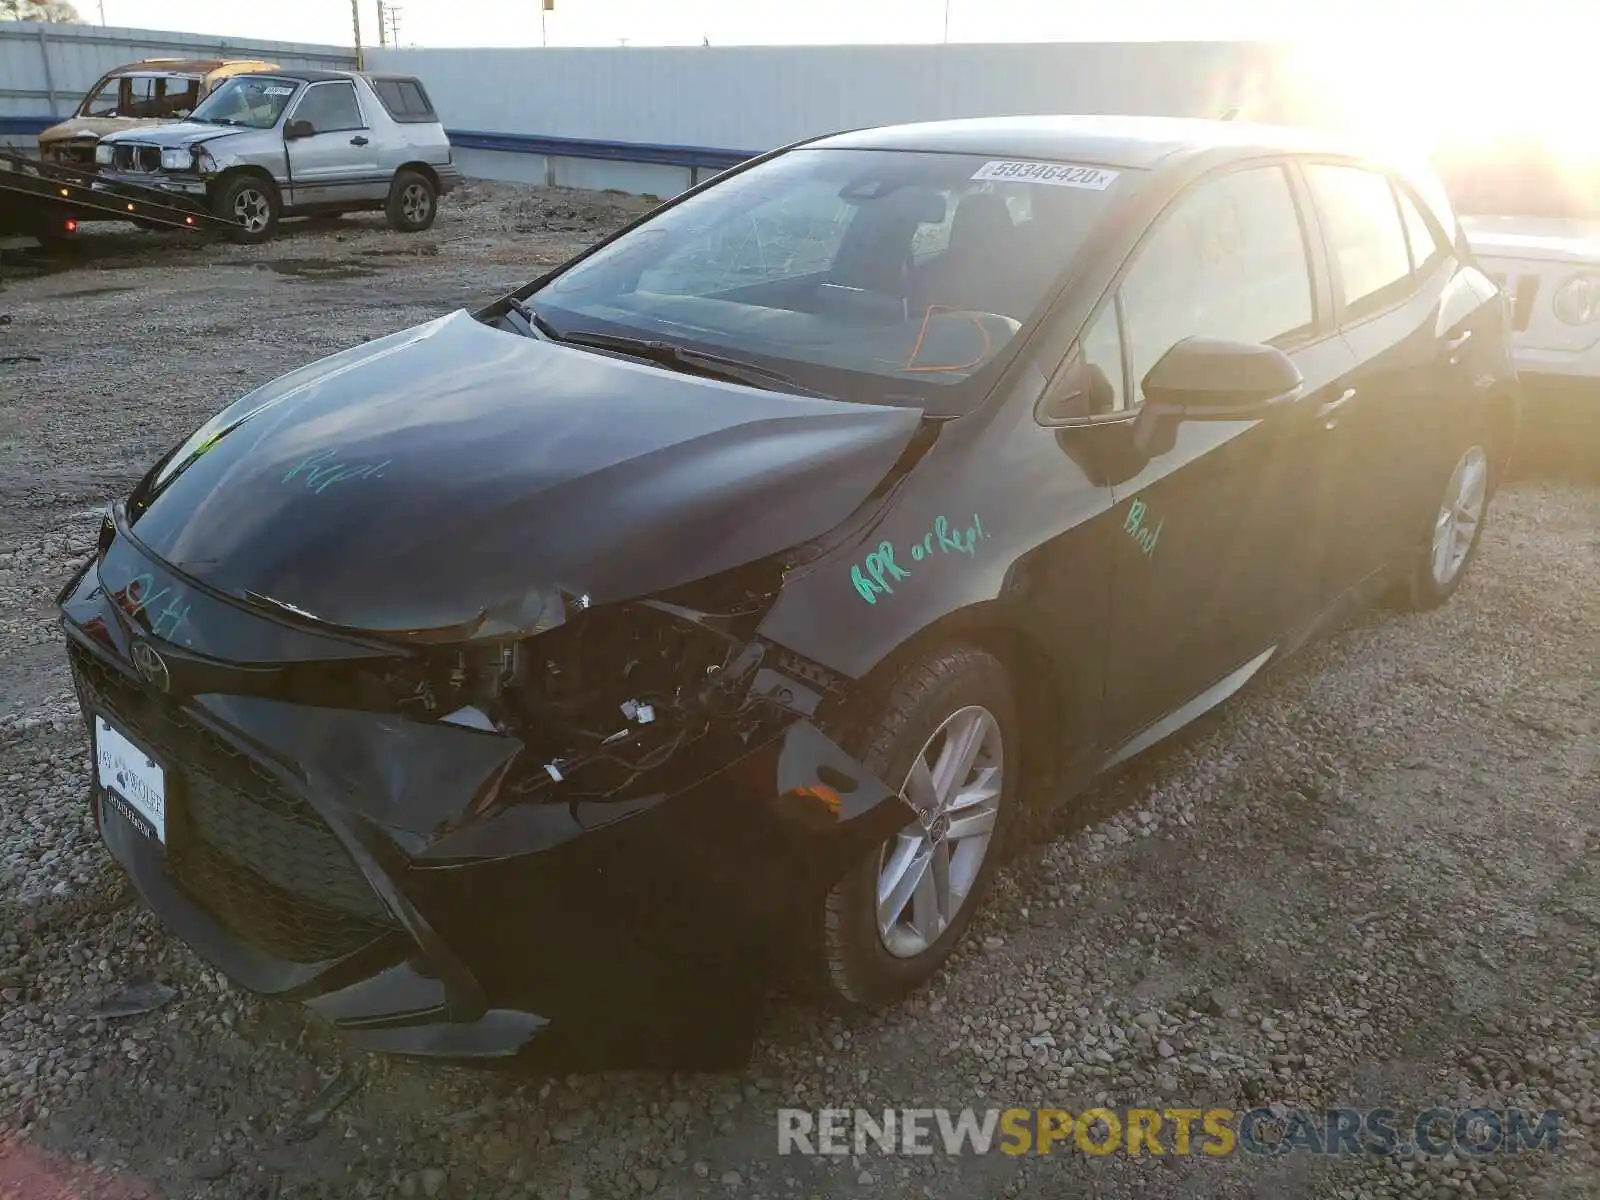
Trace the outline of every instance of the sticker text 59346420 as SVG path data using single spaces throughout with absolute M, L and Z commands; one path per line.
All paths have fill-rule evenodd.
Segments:
M 971 178 L 975 181 L 1024 182 L 1104 191 L 1118 178 L 1119 172 L 1092 166 L 1021 160 L 992 160 L 984 164 Z

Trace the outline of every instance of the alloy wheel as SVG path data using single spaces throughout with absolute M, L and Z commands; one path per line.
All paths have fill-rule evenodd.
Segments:
M 1431 569 L 1434 582 L 1442 587 L 1448 586 L 1458 575 L 1471 549 L 1483 515 L 1487 496 L 1488 462 L 1482 446 L 1474 445 L 1459 460 L 1453 471 L 1434 525 L 1431 555 Z
M 235 195 L 233 209 L 235 218 L 249 233 L 259 233 L 266 229 L 270 220 L 271 211 L 270 204 L 266 196 L 261 190 L 252 187 L 242 189 Z
M 918 817 L 886 842 L 881 852 L 875 897 L 878 932 L 885 949 L 896 958 L 910 958 L 927 951 L 950 925 L 972 891 L 991 844 L 1003 789 L 1004 747 L 999 722 L 987 708 L 968 705 L 949 716 L 921 748 L 899 792 Z
M 415 224 L 423 224 L 430 216 L 432 201 L 428 190 L 422 183 L 412 183 L 405 188 L 401 196 L 401 210 L 408 222 Z

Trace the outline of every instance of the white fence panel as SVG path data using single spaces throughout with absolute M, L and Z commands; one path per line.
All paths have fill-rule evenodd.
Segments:
M 222 58 L 256 58 L 296 67 L 350 68 L 355 62 L 353 48 L 98 26 L 0 21 L 0 118 L 36 119 L 69 114 L 90 86 L 108 69 L 141 59 L 159 57 Z

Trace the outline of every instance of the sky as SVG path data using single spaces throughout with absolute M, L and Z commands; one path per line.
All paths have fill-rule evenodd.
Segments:
M 948 35 L 951 41 L 1037 41 L 1147 39 L 1321 38 L 1360 30 L 1416 42 L 1445 31 L 1505 26 L 1504 5 L 1494 0 L 1150 0 L 947 0 L 674 0 L 554 0 L 555 10 L 544 17 L 549 45 L 686 45 L 708 38 L 713 45 L 795 43 L 936 42 Z M 279 0 L 260 6 L 224 5 L 212 0 L 74 0 L 85 21 L 119 26 L 348 45 L 353 41 L 350 0 Z M 398 0 L 401 44 L 439 47 L 540 45 L 540 0 Z M 1536 16 L 1557 17 L 1574 0 L 1521 0 L 1517 24 L 1525 31 Z M 364 44 L 377 42 L 377 0 L 358 0 Z

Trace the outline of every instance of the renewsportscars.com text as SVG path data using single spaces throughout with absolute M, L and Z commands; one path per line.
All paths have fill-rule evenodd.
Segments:
M 951 1109 L 946 1108 L 778 1110 L 778 1153 L 811 1155 L 886 1154 L 1046 1154 L 1075 1151 L 1090 1155 L 1194 1155 L 1218 1157 L 1236 1154 L 1411 1155 L 1438 1157 L 1451 1153 L 1476 1157 L 1537 1151 L 1554 1154 L 1561 1146 L 1561 1111 L 1431 1107 L 1408 1117 L 1391 1108 L 1317 1110 L 1278 1106 L 1245 1110 L 1189 1107 L 1066 1110 L 1057 1108 Z

